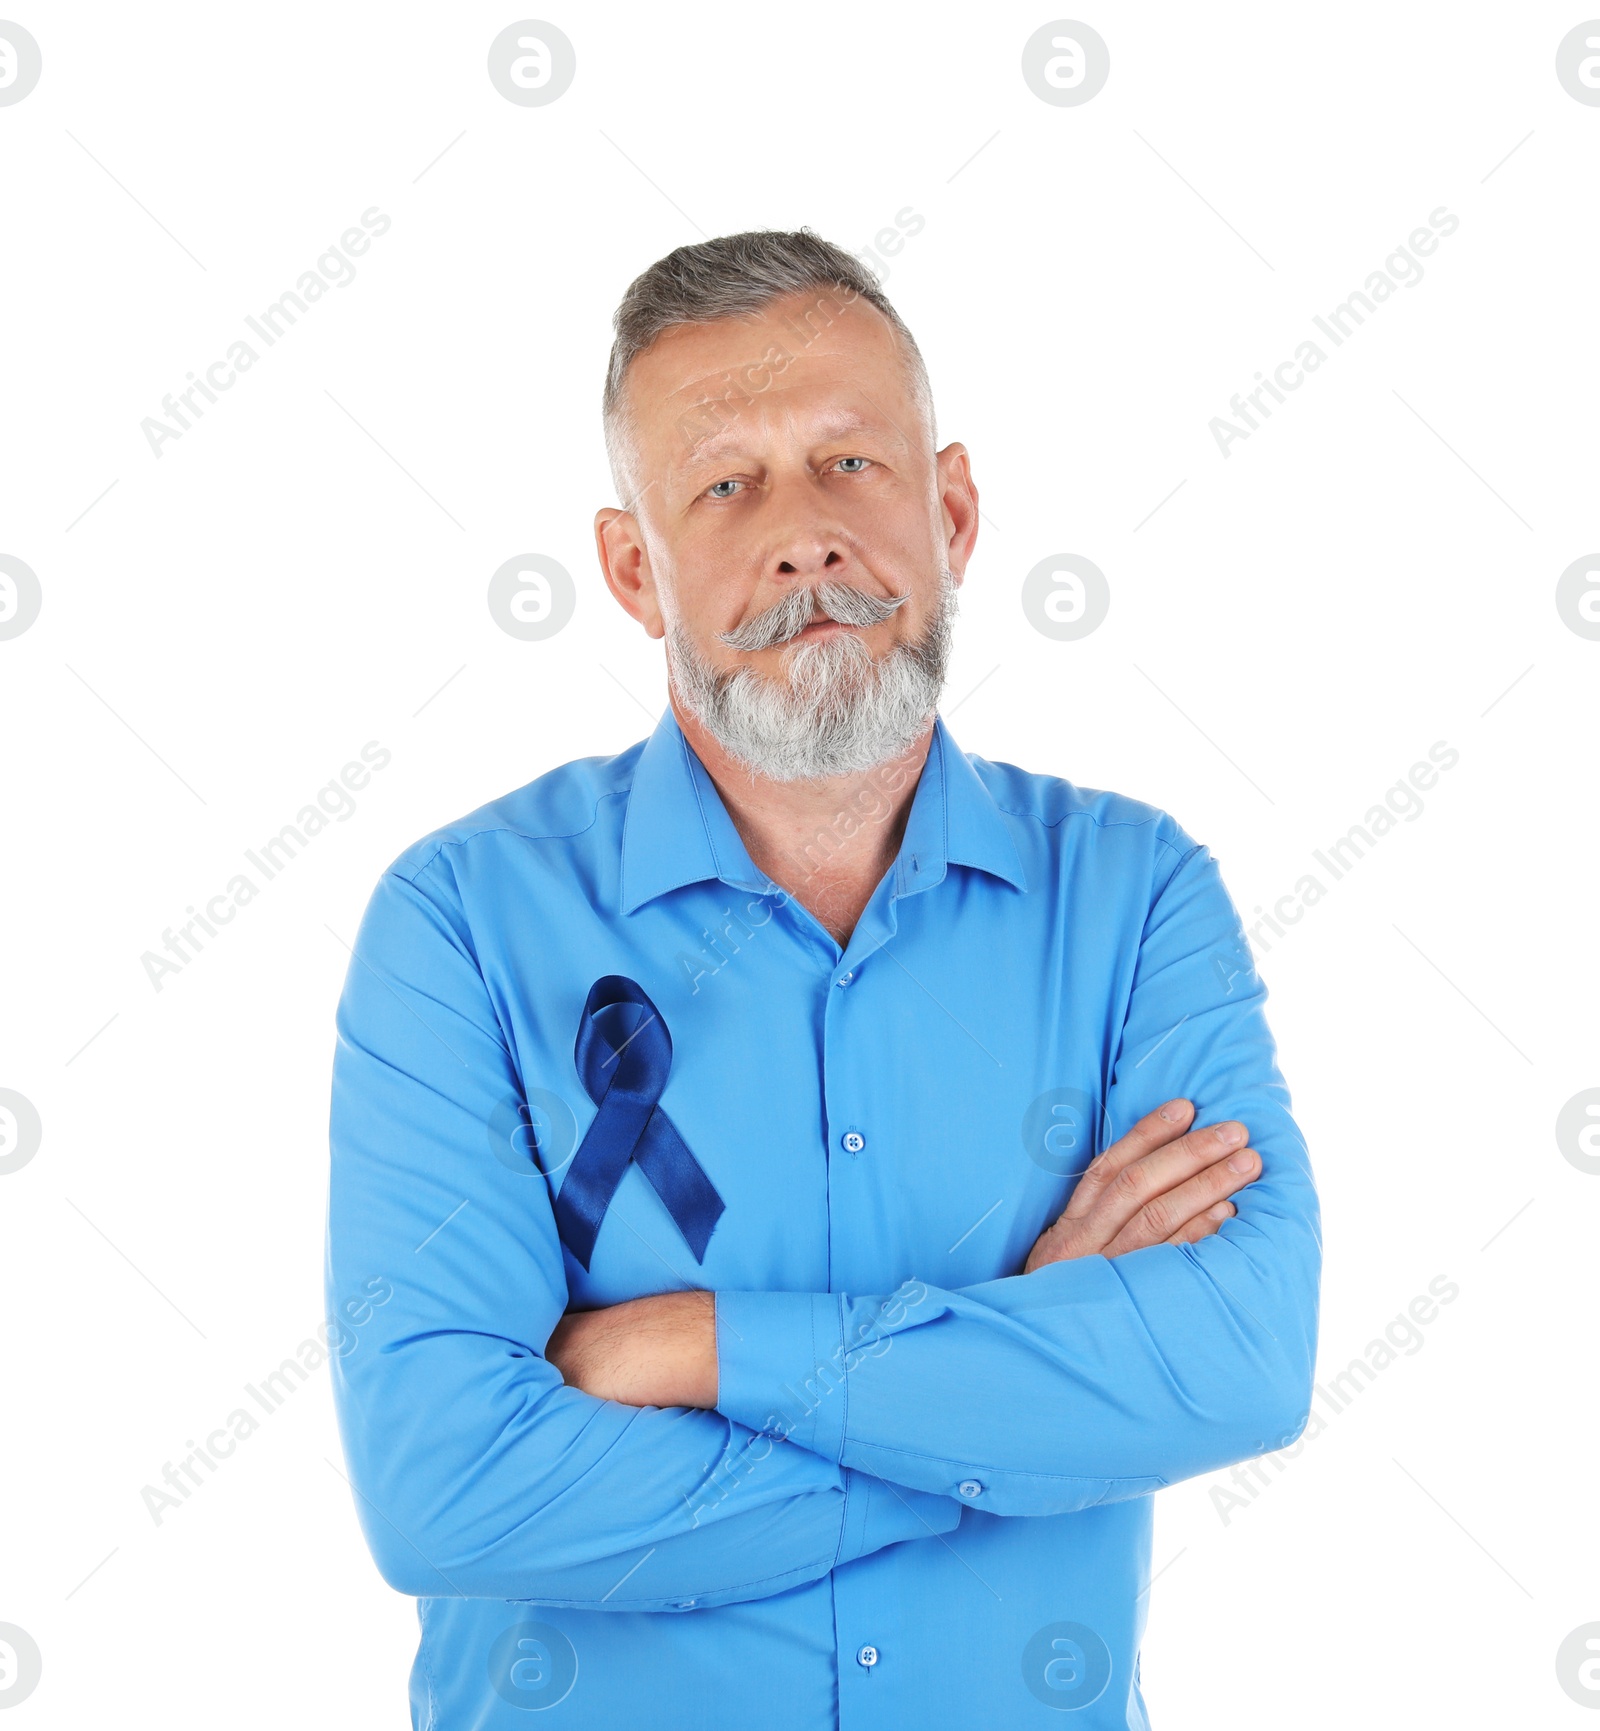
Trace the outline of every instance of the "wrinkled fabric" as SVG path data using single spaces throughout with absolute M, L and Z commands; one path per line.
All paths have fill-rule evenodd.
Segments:
M 366 910 L 337 1014 L 327 1278 L 336 1401 L 357 1509 L 380 1572 L 420 1606 L 410 1703 L 415 1728 L 558 1726 L 972 1731 L 976 1727 L 1147 1725 L 1138 1679 L 1156 1489 L 1294 1441 L 1309 1414 L 1320 1253 L 1316 1196 L 1241 925 L 1210 852 L 1151 806 L 963 754 L 939 720 L 896 856 L 843 950 L 802 905 L 755 868 L 710 778 L 668 710 L 649 739 L 615 756 L 568 763 L 416 843 L 383 875 Z M 700 1262 L 636 1161 L 615 1184 L 586 1269 L 562 1246 L 554 1204 L 597 1110 L 574 1065 L 574 1039 L 591 985 L 610 974 L 636 981 L 671 1029 L 671 1069 L 658 1102 L 724 1205 Z M 1242 1119 L 1263 1167 L 1214 1238 L 1018 1272 L 1090 1158 L 1157 1105 L 1182 1094 L 1200 1123 Z M 562 1312 L 690 1286 L 717 1293 L 718 1410 L 632 1408 L 569 1389 L 541 1353 Z M 818 834 L 811 861 L 877 814 L 860 804 Z

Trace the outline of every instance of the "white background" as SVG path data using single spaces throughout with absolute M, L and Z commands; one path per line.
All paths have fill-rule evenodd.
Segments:
M 665 701 L 661 655 L 608 599 L 592 559 L 591 513 L 612 501 L 597 416 L 611 310 L 631 277 L 674 245 L 747 227 L 809 224 L 854 251 L 908 206 L 925 219 L 885 282 L 928 356 L 943 437 L 968 445 L 985 509 L 945 712 L 965 749 L 1152 801 L 1212 845 L 1248 921 L 1442 739 L 1461 761 L 1261 962 L 1282 1058 L 1324 1195 L 1323 1378 L 1335 1374 L 1440 1274 L 1461 1290 L 1398 1360 L 1225 1523 L 1208 1478 L 1161 1495 L 1144 1685 L 1157 1727 L 1587 1724 L 1555 1680 L 1560 1641 L 1597 1617 L 1593 1269 L 1600 1182 L 1561 1157 L 1553 1129 L 1562 1104 L 1596 1084 L 1593 745 L 1600 650 L 1557 615 L 1556 577 L 1598 545 L 1595 189 L 1600 117 L 1557 83 L 1555 46 L 1587 13 L 1546 3 L 1268 8 L 1092 5 L 1112 73 L 1091 103 L 1048 106 L 1021 79 L 1022 43 L 1057 12 L 1014 4 L 755 8 L 566 3 L 545 13 L 576 45 L 576 81 L 549 107 L 514 107 L 488 81 L 488 42 L 525 13 L 481 4 L 138 8 L 10 3 L 44 53 L 38 89 L 0 114 L 1 547 L 39 575 L 40 619 L 0 649 L 4 904 L 0 1079 L 41 1113 L 41 1152 L 0 1182 L 0 1299 L 6 1319 L 0 1614 L 39 1642 L 45 1676 L 16 1725 L 403 1725 L 415 1612 L 371 1567 L 343 1478 L 325 1367 L 159 1527 L 140 1495 L 319 1324 L 332 1014 L 361 910 L 380 871 L 412 839 L 559 763 L 641 738 Z M 373 739 L 393 760 L 329 830 L 157 993 L 140 961 Z M 1442 205 L 1460 229 L 1265 425 L 1223 457 L 1207 427 Z M 158 459 L 139 428 L 374 204 L 393 219 L 357 267 Z M 526 551 L 559 559 L 579 590 L 572 624 L 538 644 L 504 634 L 484 603 L 492 570 Z M 1111 585 L 1109 619 L 1082 642 L 1051 642 L 1021 612 L 1023 575 L 1062 551 L 1094 560 Z

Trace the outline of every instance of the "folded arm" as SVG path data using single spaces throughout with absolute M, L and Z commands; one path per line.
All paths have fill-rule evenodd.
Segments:
M 922 1285 L 897 1295 L 723 1291 L 716 1296 L 716 1407 L 730 1419 L 801 1444 L 823 1459 L 1002 1514 L 1059 1513 L 1142 1492 L 1292 1442 L 1308 1416 L 1315 1341 L 1320 1246 L 1316 1193 L 1262 1010 L 1265 991 L 1254 972 L 1235 911 L 1207 850 L 1197 847 L 1170 874 L 1147 919 L 1105 1111 L 1113 1126 L 1147 1120 L 1168 1094 L 1187 1095 L 1197 1125 L 1159 1218 L 1140 1249 L 1116 1234 L 1084 1251 L 1084 1219 L 1131 1189 L 1124 1175 L 1091 1167 L 1061 1222 L 1043 1235 L 1027 1272 L 955 1291 Z M 1227 1177 L 1226 1161 L 1244 1150 L 1202 1140 L 1222 1124 L 1247 1126 L 1260 1173 L 1235 1195 L 1231 1217 L 1215 1221 L 1206 1182 L 1234 1191 L 1255 1168 Z M 812 1342 L 832 1343 L 820 1364 Z
M 568 1301 L 563 1259 L 543 1176 L 496 1158 L 488 1127 L 522 1093 L 442 855 L 412 881 L 392 873 L 380 883 L 367 910 L 340 1004 L 332 1102 L 327 1288 L 330 1317 L 379 1281 L 393 1293 L 358 1329 L 338 1330 L 332 1359 L 336 1405 L 361 1521 L 379 1568 L 393 1587 L 418 1596 L 480 1596 L 619 1610 L 668 1610 L 762 1597 L 798 1585 L 883 1545 L 953 1528 L 960 1513 L 948 1500 L 895 1488 L 712 1411 L 627 1407 L 566 1385 L 544 1349 Z

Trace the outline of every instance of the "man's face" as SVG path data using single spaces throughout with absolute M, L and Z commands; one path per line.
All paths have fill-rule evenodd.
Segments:
M 632 425 L 632 510 L 601 512 L 596 526 L 612 591 L 651 634 L 692 653 L 708 675 L 740 673 L 788 692 L 792 679 L 814 687 L 820 670 L 839 690 L 864 681 L 896 651 L 926 643 L 938 623 L 948 584 L 960 582 L 976 535 L 976 498 L 962 446 L 935 453 L 904 353 L 889 322 L 868 302 L 817 289 L 776 301 L 755 317 L 673 328 L 634 362 L 626 385 Z M 856 624 L 828 618 L 814 596 L 825 585 L 839 585 L 886 605 L 856 609 Z M 786 635 L 754 647 L 764 617 Z M 722 641 L 744 627 L 745 647 Z M 770 613 L 788 599 L 796 613 Z

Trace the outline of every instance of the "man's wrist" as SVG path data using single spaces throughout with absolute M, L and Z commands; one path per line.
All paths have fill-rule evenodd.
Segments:
M 671 1404 L 712 1409 L 716 1406 L 718 1394 L 718 1366 L 716 1336 L 716 1295 L 709 1291 L 692 1290 L 663 1296 L 671 1305 L 670 1316 L 673 1327 L 672 1361 L 676 1398 Z
M 717 1396 L 717 1369 L 715 1296 L 708 1291 L 690 1290 L 645 1296 L 588 1312 L 572 1313 L 558 1325 L 546 1347 L 546 1355 L 568 1384 L 594 1396 L 636 1406 L 714 1408 Z

